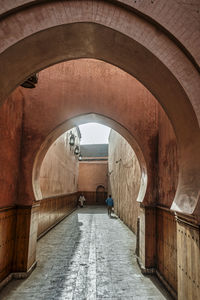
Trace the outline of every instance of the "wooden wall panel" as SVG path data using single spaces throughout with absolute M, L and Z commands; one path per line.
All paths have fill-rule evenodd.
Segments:
M 39 219 L 38 226 L 38 234 L 37 232 L 38 237 L 42 234 L 48 230 L 57 223 L 63 218 L 71 213 L 77 206 L 78 193 L 74 193 L 72 194 L 71 194 L 60 196 L 44 199 L 40 201 Z
M 155 207 L 145 207 L 145 267 L 148 268 L 155 268 L 156 260 L 156 211 Z
M 7 277 L 12 270 L 12 265 L 14 248 L 15 236 L 16 216 L 16 211 L 15 207 L 9 207 L 11 208 L 0 209 L 0 281 Z
M 155 271 L 156 249 L 156 211 L 155 207 L 142 207 L 141 205 L 140 209 L 139 222 L 139 257 L 142 270 L 142 272 L 147 273 L 154 273 Z
M 36 204 L 32 206 L 31 214 L 30 227 L 29 239 L 28 252 L 28 260 L 27 269 L 29 270 L 36 260 L 36 255 L 37 237 L 38 227 L 39 209 L 40 208 L 39 204 Z
M 157 265 L 156 267 L 158 271 L 164 278 L 172 289 L 173 289 L 176 294 L 177 290 L 177 241 L 176 226 L 176 222 L 174 214 L 167 209 L 157 208 L 156 213 L 156 239 Z
M 140 208 L 140 218 L 139 235 L 139 256 L 143 265 L 145 266 L 145 209 L 141 207 Z
M 36 258 L 37 233 L 38 220 L 39 203 L 38 205 L 28 206 L 18 206 L 16 210 L 17 217 L 16 220 L 16 226 L 15 247 L 13 261 L 13 272 L 27 272 L 32 266 L 35 262 Z
M 188 299 L 186 300 L 200 299 L 200 241 L 199 234 L 200 236 L 199 226 L 195 226 L 195 225 L 188 222 L 178 218 L 177 221 L 177 233 L 178 267 L 178 299 L 183 300 Z

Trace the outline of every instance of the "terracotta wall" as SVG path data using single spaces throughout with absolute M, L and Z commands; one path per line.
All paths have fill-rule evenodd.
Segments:
M 78 146 L 80 142 L 76 128 L 73 128 L 65 133 L 56 140 L 50 148 L 47 153 L 42 163 L 40 174 L 40 185 L 43 198 L 51 197 L 58 195 L 65 195 L 65 194 L 77 192 L 78 186 L 78 170 L 79 166 L 78 157 L 74 153 L 74 147 L 70 147 L 69 143 L 70 131 L 76 136 L 75 143 Z
M 134 78 L 120 69 L 104 62 L 91 59 L 79 59 L 81 60 L 70 61 L 58 64 L 44 70 L 39 73 L 39 80 L 35 89 L 23 89 L 23 94 L 25 98 L 25 126 L 23 142 L 22 167 L 23 180 L 20 186 L 20 204 L 31 203 L 34 198 L 32 190 L 32 172 L 33 164 L 36 154 L 40 148 L 41 144 L 49 133 L 67 120 L 76 116 L 93 112 L 109 118 L 119 123 L 134 135 L 137 139 L 141 141 L 141 146 L 144 150 L 144 154 L 148 164 L 151 175 L 153 173 L 155 150 L 153 146 L 157 129 L 157 103 L 154 97 Z M 155 201 L 151 192 L 147 202 Z M 150 191 L 153 178 L 150 174 L 149 186 Z
M 177 186 L 178 178 L 178 163 L 177 144 L 176 137 L 174 131 L 170 122 L 163 110 L 159 108 L 159 127 L 158 150 L 158 193 L 157 197 L 158 201 L 157 202 L 161 205 L 170 208 L 174 198 Z
M 113 197 L 114 201 L 115 210 L 119 217 L 135 232 L 137 228 L 137 220 L 139 213 L 139 204 L 136 200 L 139 192 L 141 175 L 139 163 L 135 154 L 132 148 L 128 143 L 123 137 L 113 130 L 112 129 L 109 138 L 109 193 L 111 193 Z
M 20 151 L 21 143 L 22 132 L 23 112 L 23 98 L 20 89 L 16 89 L 5 102 L 4 105 L 0 107 L 0 191 L 0 207 L 3 207 L 13 205 L 17 202 L 17 186 L 19 178 Z
M 78 190 L 81 191 L 96 192 L 96 188 L 100 185 L 104 185 L 106 192 L 107 190 L 107 182 L 108 176 L 107 178 L 108 170 L 108 165 L 107 161 L 100 162 L 96 161 L 97 162 L 80 162 L 79 165 L 79 171 L 78 186 Z

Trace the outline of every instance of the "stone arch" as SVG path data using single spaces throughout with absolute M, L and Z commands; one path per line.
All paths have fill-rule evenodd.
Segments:
M 40 170 L 43 160 L 48 150 L 58 137 L 73 127 L 86 123 L 93 122 L 102 124 L 108 126 L 116 131 L 126 139 L 133 149 L 138 159 L 140 165 L 141 171 L 141 181 L 139 193 L 137 199 L 138 202 L 142 202 L 144 198 L 147 188 L 148 181 L 147 174 L 147 167 L 144 156 L 140 147 L 135 139 L 126 128 L 114 120 L 105 116 L 94 113 L 91 113 L 83 115 L 77 116 L 71 119 L 67 120 L 54 129 L 46 138 L 42 144 L 36 156 L 33 167 L 32 178 L 32 182 L 34 195 L 36 200 L 42 200 L 42 195 L 41 193 L 39 180 Z
M 62 2 L 58 1 L 51 3 L 41 3 L 10 15 L 1 21 L 2 28 L 7 28 L 1 32 L 3 42 L 1 46 L 0 63 L 2 65 L 0 97 L 1 101 L 19 84 L 26 78 L 33 73 L 58 62 L 85 57 L 103 60 L 119 67 L 139 79 L 152 93 L 158 100 L 163 107 L 173 125 L 178 140 L 180 163 L 179 180 L 177 192 L 172 208 L 181 212 L 198 214 L 200 207 L 198 201 L 199 197 L 200 137 L 198 118 L 200 121 L 200 112 L 198 102 L 200 89 L 199 80 L 199 75 L 194 67 L 181 50 L 162 32 L 158 32 L 152 24 L 132 12 L 105 1 L 93 1 L 93 5 L 88 5 L 88 2 L 82 1 L 78 3 L 73 1 Z

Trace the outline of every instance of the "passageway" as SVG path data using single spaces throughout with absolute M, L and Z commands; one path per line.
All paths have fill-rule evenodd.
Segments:
M 106 208 L 98 206 L 90 206 L 75 211 L 57 226 L 42 238 L 38 241 L 37 256 L 37 267 L 27 280 L 14 280 L 5 287 L 0 294 L 0 299 L 4 300 L 7 299 L 23 300 L 32 299 L 57 299 L 75 299 L 79 300 L 84 299 L 90 300 L 99 299 L 155 299 L 171 299 L 162 288 L 155 278 L 142 275 L 137 263 L 134 253 L 135 247 L 135 236 L 115 215 L 110 219 L 108 218 Z

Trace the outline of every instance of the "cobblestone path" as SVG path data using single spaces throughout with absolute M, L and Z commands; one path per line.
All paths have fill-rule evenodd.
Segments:
M 116 300 L 143 299 L 171 299 L 153 277 L 143 276 L 140 271 L 134 255 L 135 245 L 135 236 L 117 217 L 108 218 L 105 207 L 89 207 L 88 208 L 78 209 L 53 229 L 38 242 L 37 255 L 38 266 L 26 280 L 14 280 L 3 289 L 0 294 L 0 299 L 25 300 L 31 299 L 38 300 L 42 299 L 47 300 L 68 299 L 81 300 L 85 299 L 90 300 L 111 299 Z

